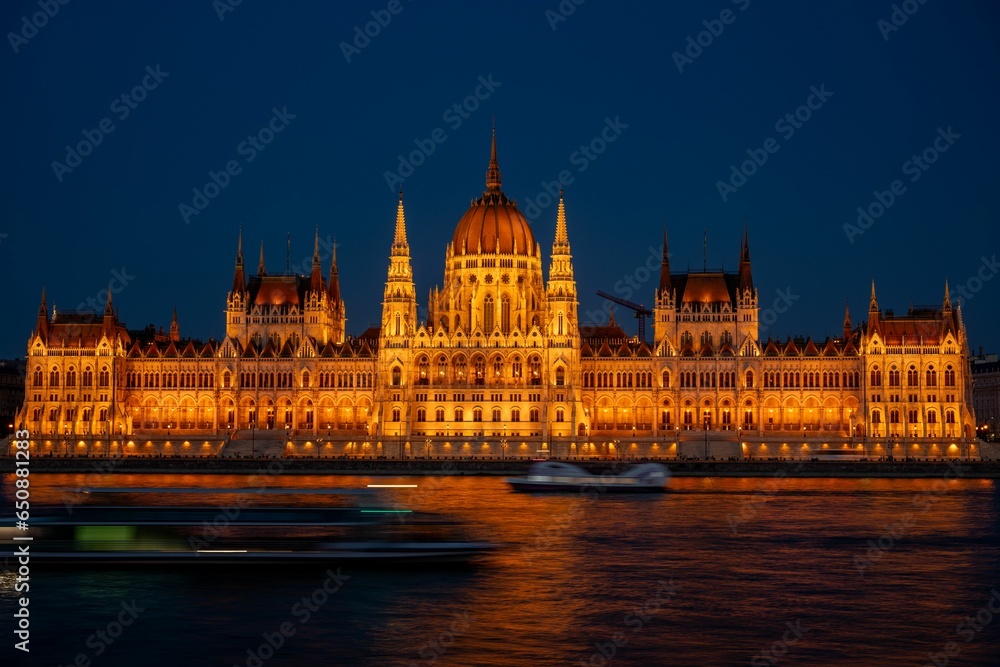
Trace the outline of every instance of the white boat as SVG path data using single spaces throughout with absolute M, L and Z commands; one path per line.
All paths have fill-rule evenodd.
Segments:
M 533 464 L 529 469 L 526 477 L 508 478 L 508 482 L 516 491 L 541 492 L 593 491 L 600 493 L 645 493 L 665 491 L 669 480 L 669 470 L 663 465 L 656 463 L 646 463 L 635 466 L 618 475 L 602 475 L 592 474 L 577 466 L 565 462 L 548 461 Z

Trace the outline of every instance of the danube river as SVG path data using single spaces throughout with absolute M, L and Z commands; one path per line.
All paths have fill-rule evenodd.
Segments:
M 543 665 L 996 665 L 1000 659 L 1000 612 L 1000 593 L 1000 491 L 997 480 L 714 478 L 675 478 L 668 494 L 629 497 L 564 495 L 535 496 L 512 493 L 501 478 L 464 476 L 385 478 L 283 475 L 265 479 L 268 487 L 362 487 L 370 483 L 414 483 L 418 488 L 387 491 L 392 504 L 449 515 L 465 523 L 472 536 L 504 545 L 475 566 L 386 571 L 341 568 L 338 590 L 306 614 L 300 604 L 329 578 L 322 568 L 218 571 L 131 570 L 67 571 L 31 570 L 31 659 L 20 664 L 57 665 L 378 665 L 504 665 L 532 667 Z M 244 475 L 114 475 L 107 477 L 106 486 L 207 487 L 260 487 L 263 478 Z M 32 503 L 60 502 L 84 475 L 32 474 Z M 0 615 L 5 656 L 13 652 L 14 575 L 7 571 L 0 580 Z M 3 503 L 9 516 L 12 476 L 5 476 Z

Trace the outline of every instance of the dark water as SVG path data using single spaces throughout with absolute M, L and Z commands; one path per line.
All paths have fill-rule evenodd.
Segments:
M 520 665 L 925 665 L 937 654 L 938 665 L 1000 665 L 1000 617 L 985 609 L 993 590 L 1000 590 L 1000 491 L 995 481 L 957 480 L 674 479 L 670 494 L 640 497 L 531 496 L 511 493 L 499 477 L 393 478 L 284 476 L 269 481 L 269 485 L 339 487 L 391 482 L 417 482 L 418 490 L 392 490 L 391 499 L 414 509 L 447 513 L 470 524 L 473 536 L 504 543 L 506 547 L 477 566 L 389 572 L 341 569 L 350 579 L 306 620 L 292 606 L 323 584 L 325 571 L 298 567 L 209 573 L 161 571 L 37 572 L 31 576 L 31 660 L 10 649 L 14 583 L 8 573 L 0 583 L 1 655 L 14 655 L 19 664 L 65 665 L 81 654 L 93 665 Z M 256 486 L 260 481 L 247 476 L 117 475 L 104 483 L 121 486 Z M 59 501 L 62 488 L 81 484 L 82 475 L 33 475 L 33 502 Z M 110 646 L 88 636 L 116 620 L 130 601 L 144 609 Z M 261 664 L 247 655 L 283 625 L 294 633 Z M 883 550 L 866 555 L 869 540 L 881 540 Z M 976 625 L 959 625 L 978 614 Z

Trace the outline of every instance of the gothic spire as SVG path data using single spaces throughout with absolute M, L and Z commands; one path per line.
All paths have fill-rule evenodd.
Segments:
M 872 280 L 870 301 L 869 312 L 879 312 L 879 308 L 877 303 L 876 294 L 875 283 L 874 279 Z
M 337 263 L 337 256 L 336 252 L 337 246 L 336 240 L 334 239 L 332 250 L 332 258 L 329 279 L 329 297 L 331 302 L 335 304 L 339 303 L 341 299 L 341 295 L 339 281 L 339 271 Z
M 851 333 L 852 327 L 849 308 L 849 303 L 845 305 L 845 315 L 843 325 L 843 335 L 844 339 L 849 338 Z
M 408 245 L 406 233 L 405 216 L 403 201 L 403 192 L 400 188 L 398 201 L 393 248 L 394 253 L 398 250 L 408 253 Z
M 748 227 L 745 227 L 741 243 L 741 247 L 739 269 L 739 286 L 741 292 L 748 289 L 752 292 L 754 291 L 749 246 Z
M 950 296 L 950 292 L 948 280 L 946 278 L 944 297 L 944 302 L 943 306 L 944 310 L 949 311 L 952 309 L 952 305 Z
M 658 291 L 661 298 L 668 296 L 672 288 L 669 259 L 668 242 L 666 227 L 664 225 L 661 265 Z
M 245 291 L 246 284 L 242 248 L 242 227 L 240 227 L 238 239 L 238 246 L 235 265 L 232 292 L 241 292 Z
M 266 275 L 266 270 L 264 258 L 264 245 L 263 240 L 261 240 L 260 251 L 259 263 L 257 273 L 260 277 Z
M 312 266 L 310 284 L 310 290 L 319 295 L 323 290 L 323 285 L 321 263 L 319 247 L 319 234 L 317 225 L 314 240 L 314 249 L 312 261 Z
M 501 173 L 498 164 L 497 158 L 495 125 L 492 130 L 491 149 L 491 155 L 489 165 L 486 176 L 486 181 L 487 191 L 492 192 L 499 192 L 501 184 Z
M 180 341 L 179 330 L 179 325 L 178 321 L 176 304 L 173 309 L 173 313 L 170 328 L 170 339 L 175 342 Z
M 569 244 L 568 233 L 564 203 L 563 190 L 560 189 L 557 215 L 557 219 L 554 243 L 554 251 L 556 246 L 560 247 L 564 246 L 568 248 Z

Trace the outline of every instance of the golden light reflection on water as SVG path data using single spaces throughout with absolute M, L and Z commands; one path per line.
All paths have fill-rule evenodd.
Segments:
M 721 478 L 673 478 L 670 494 L 643 496 L 528 495 L 511 492 L 501 478 L 465 476 L 436 477 L 183 475 L 114 475 L 109 484 L 117 487 L 290 488 L 362 488 L 370 484 L 417 484 L 416 488 L 381 490 L 388 506 L 449 515 L 465 524 L 471 537 L 505 545 L 480 565 L 400 580 L 384 574 L 359 574 L 340 602 L 348 610 L 359 604 L 374 619 L 369 626 L 355 626 L 356 642 L 397 661 L 418 662 L 420 646 L 446 632 L 463 612 L 474 619 L 453 636 L 441 664 L 579 664 L 620 631 L 626 641 L 614 659 L 622 664 L 747 664 L 761 649 L 781 638 L 786 622 L 800 621 L 810 630 L 782 664 L 832 664 L 850 658 L 855 665 L 919 664 L 953 637 L 957 621 L 978 609 L 991 587 L 1000 586 L 1000 493 L 994 480 Z M 32 475 L 32 502 L 62 503 L 84 475 Z M 962 650 L 967 664 L 988 664 L 1000 647 L 1000 622 Z M 264 593 L 227 592 L 224 599 L 245 607 L 283 602 Z M 660 581 L 675 581 L 678 594 L 649 614 L 635 613 L 655 600 Z M 193 502 L 226 504 L 232 496 L 200 496 Z M 322 495 L 289 499 L 304 506 L 322 501 Z M 176 502 L 165 494 L 154 494 L 156 505 Z

